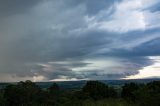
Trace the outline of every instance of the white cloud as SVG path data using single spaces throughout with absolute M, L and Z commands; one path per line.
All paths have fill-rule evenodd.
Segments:
M 89 63 L 89 64 L 83 67 L 76 67 L 72 68 L 73 73 L 75 73 L 75 75 L 81 76 L 85 78 L 88 77 L 86 78 L 93 79 L 111 79 L 109 78 L 118 79 L 121 77 L 123 77 L 127 75 L 127 74 L 131 75 L 136 73 L 134 69 L 136 68 L 135 65 L 124 59 L 120 58 L 113 58 L 109 57 L 107 58 L 96 58 L 84 60 L 84 62 Z
M 151 59 L 154 63 L 153 64 L 145 67 L 139 70 L 138 69 L 139 73 L 135 75 L 128 76 L 125 78 L 123 79 L 134 79 L 149 78 L 155 78 L 153 77 L 157 78 L 156 77 L 160 78 L 160 56 L 151 56 L 147 58 Z
M 149 8 L 154 5 L 160 2 L 159 0 L 140 0 L 143 5 L 143 8 L 146 8 L 144 9 Z
M 145 17 L 146 25 L 149 29 L 158 28 L 160 27 L 160 22 L 159 24 L 160 20 L 160 12 L 159 11 L 155 12 L 148 11 L 144 11 L 144 15 L 146 18 Z
M 106 12 L 107 13 L 101 12 L 103 14 L 99 14 L 96 16 L 90 18 L 92 19 L 87 19 L 90 21 L 89 26 L 89 27 L 92 26 L 97 27 L 99 29 L 108 31 L 119 32 L 123 33 L 126 32 L 136 30 L 144 30 L 145 28 L 145 22 L 144 18 L 145 18 L 142 11 L 140 10 L 142 6 L 141 2 L 137 0 L 131 1 L 133 0 L 127 1 L 126 0 L 120 3 L 115 3 L 115 5 L 111 8 L 115 8 L 114 12 L 111 15 Z M 97 20 L 102 15 L 106 17 L 106 20 L 101 21 Z M 107 20 L 108 17 L 110 17 L 111 18 Z M 107 9 L 106 11 L 108 11 Z
M 36 82 L 45 81 L 46 78 L 45 77 L 41 75 L 36 75 L 38 76 L 33 76 L 33 81 Z
M 149 7 L 157 3 L 157 0 L 152 0 L 154 1 L 148 0 L 149 1 L 144 3 L 144 0 L 123 0 L 123 1 L 119 3 L 115 3 L 110 9 L 108 9 L 100 11 L 97 15 L 93 16 L 90 17 L 86 16 L 86 22 L 88 22 L 88 28 L 100 29 L 101 30 L 114 32 L 121 33 L 130 32 L 128 31 L 142 30 L 142 31 L 147 29 L 160 26 L 159 23 L 156 23 L 160 20 L 159 17 L 159 12 L 155 13 L 148 11 L 148 7 Z

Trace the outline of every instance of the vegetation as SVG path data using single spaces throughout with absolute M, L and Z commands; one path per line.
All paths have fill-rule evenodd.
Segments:
M 160 81 L 154 81 L 147 84 L 128 83 L 123 85 L 121 89 L 115 89 L 115 88 L 101 82 L 97 81 L 89 81 L 82 87 L 84 88 L 74 89 L 62 89 L 55 83 L 53 83 L 50 87 L 46 89 L 42 89 L 34 83 L 30 81 L 26 81 L 24 82 L 20 82 L 16 84 L 11 84 L 0 90 L 0 106 L 160 106 Z M 119 96 L 119 92 L 120 90 L 120 94 Z

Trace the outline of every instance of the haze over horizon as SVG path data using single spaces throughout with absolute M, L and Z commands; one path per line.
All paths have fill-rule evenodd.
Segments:
M 39 81 L 59 81 L 82 80 L 86 79 L 97 80 L 120 79 L 129 79 L 152 78 L 160 78 L 160 0 L 0 0 L 0 75 L 0 81 L 22 81 L 26 80 Z

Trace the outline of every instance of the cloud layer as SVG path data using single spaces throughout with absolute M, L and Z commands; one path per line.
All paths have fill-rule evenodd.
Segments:
M 10 2 L 7 0 L 2 0 L 0 3 L 1 10 L 0 21 L 0 81 L 16 81 L 29 79 L 35 81 L 61 80 L 98 79 L 117 79 L 124 78 L 127 76 L 137 74 L 139 70 L 154 63 L 148 56 L 156 56 L 160 55 L 159 41 L 160 39 L 160 10 L 159 8 L 160 0 L 147 0 L 148 2 L 144 0 L 115 0 L 109 1 L 103 0 L 99 1 L 83 0 L 79 1 L 71 0 L 66 1 L 64 0 L 48 0 L 44 1 L 42 0 L 36 1 L 28 0 L 24 2 L 20 0 L 14 0 Z

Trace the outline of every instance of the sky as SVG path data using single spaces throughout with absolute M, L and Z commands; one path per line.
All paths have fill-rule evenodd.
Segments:
M 160 78 L 160 0 L 0 0 L 0 81 L 3 82 L 31 80 L 34 81 L 55 81 L 100 80 L 125 79 Z

